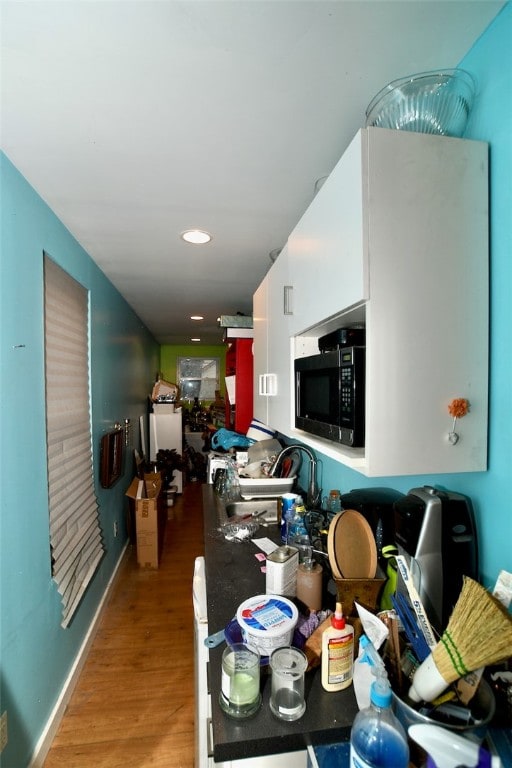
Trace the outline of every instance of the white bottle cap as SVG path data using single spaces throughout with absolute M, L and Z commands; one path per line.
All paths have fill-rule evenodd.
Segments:
M 439 672 L 431 653 L 422 663 L 415 672 L 412 679 L 412 684 L 408 694 L 409 698 L 416 702 L 427 701 L 432 701 L 444 691 L 449 685 Z

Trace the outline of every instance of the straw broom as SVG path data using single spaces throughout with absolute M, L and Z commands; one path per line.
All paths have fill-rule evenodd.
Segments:
M 422 663 L 413 675 L 409 696 L 414 701 L 432 701 L 451 683 L 472 671 L 488 665 L 498 663 L 512 656 L 512 617 L 504 606 L 483 587 L 469 577 L 464 577 L 462 589 L 445 631 L 431 653 Z

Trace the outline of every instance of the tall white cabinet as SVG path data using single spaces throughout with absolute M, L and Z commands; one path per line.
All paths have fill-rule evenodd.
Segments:
M 281 377 L 289 380 L 288 403 L 281 403 L 284 422 L 278 429 L 369 476 L 482 471 L 487 467 L 488 323 L 488 148 L 486 143 L 376 128 L 361 129 L 288 239 L 287 265 L 293 313 L 281 327 L 269 309 L 266 316 L 267 359 L 272 356 L 270 348 L 283 349 L 291 345 Z M 364 321 L 366 328 L 366 437 L 364 449 L 349 449 L 295 430 L 293 416 L 293 358 L 317 352 L 317 338 L 335 329 Z M 448 441 L 454 423 L 448 412 L 448 403 L 461 396 L 470 402 L 470 412 L 457 422 L 458 443 Z M 273 272 L 281 256 L 266 277 L 267 296 L 272 295 Z M 259 356 L 259 340 L 255 338 L 255 357 Z
M 253 317 L 254 339 L 253 353 L 254 365 L 254 416 L 279 431 L 288 432 L 291 423 L 293 402 L 290 360 L 292 345 L 289 324 L 293 314 L 293 293 L 291 288 L 288 264 L 288 248 L 285 246 L 255 293 L 253 299 Z

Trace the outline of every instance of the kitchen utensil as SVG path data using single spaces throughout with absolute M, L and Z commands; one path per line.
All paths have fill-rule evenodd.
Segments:
M 401 621 L 406 635 L 414 651 L 416 657 L 420 662 L 428 657 L 430 650 L 428 645 L 412 610 L 409 606 L 406 598 L 400 593 L 391 596 L 391 602 Z
M 477 582 L 465 576 L 462 590 L 447 627 L 440 640 L 431 653 L 422 663 L 414 674 L 408 696 L 414 701 L 432 701 L 452 682 L 481 667 L 500 662 L 510 657 L 512 645 L 512 617 L 503 605 Z
M 423 605 L 418 593 L 414 585 L 413 579 L 405 557 L 397 555 L 396 560 L 397 567 L 400 573 L 401 579 L 407 590 L 411 604 L 416 615 L 416 619 L 419 629 L 425 640 L 428 648 L 427 654 L 436 646 L 436 639 Z
M 343 579 L 371 579 L 375 578 L 377 567 L 377 550 L 375 540 L 370 526 L 362 514 L 354 510 L 346 510 L 335 515 L 330 524 L 327 541 L 329 560 L 334 578 Z
M 282 462 L 279 474 L 280 477 L 287 477 L 291 474 L 292 464 L 292 459 L 289 457 L 285 457 Z
M 461 69 L 447 69 L 430 71 L 406 76 L 388 83 L 372 100 L 366 111 L 366 127 L 371 126 L 458 137 L 463 135 L 475 95 L 475 83 L 473 77 L 467 72 Z
M 224 629 L 208 636 L 204 640 L 204 645 L 209 648 L 215 648 L 226 640 L 225 631 Z
M 234 515 L 229 518 L 229 523 L 240 523 L 249 521 L 253 521 L 265 514 L 270 510 L 264 509 L 262 510 L 258 510 L 241 515 Z

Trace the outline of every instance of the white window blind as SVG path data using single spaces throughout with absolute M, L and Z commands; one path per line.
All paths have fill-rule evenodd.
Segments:
M 45 255 L 44 260 L 45 290 L 45 363 L 50 540 L 52 563 L 52 573 L 62 600 L 62 627 L 68 626 L 104 553 L 98 514 L 98 506 L 94 491 L 90 419 L 89 375 L 88 295 L 86 290 Z

